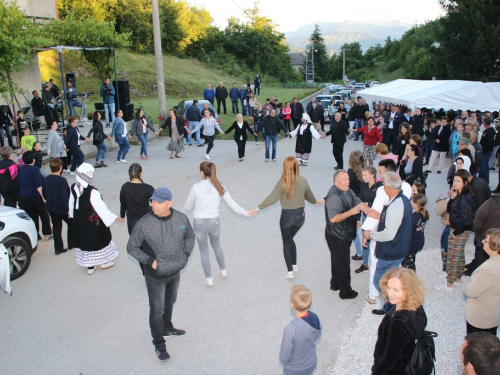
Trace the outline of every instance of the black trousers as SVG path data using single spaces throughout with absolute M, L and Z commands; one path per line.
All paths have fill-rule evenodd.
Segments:
M 238 154 L 239 158 L 243 158 L 245 156 L 245 152 L 246 140 L 238 140 L 240 139 L 236 140 L 235 141 L 238 147 Z
M 224 114 L 226 114 L 226 99 L 216 99 L 217 101 L 217 111 L 219 114 L 221 113 L 220 108 L 221 102 L 224 110 Z
M 208 144 L 206 152 L 207 156 L 209 154 L 214 145 L 214 137 L 216 136 L 212 135 L 214 136 L 204 136 L 205 140 L 205 144 L 206 143 Z
M 483 329 L 472 326 L 469 322 L 466 322 L 466 330 L 467 334 L 468 334 L 476 332 L 487 332 L 492 334 L 496 336 L 497 334 L 497 332 L 498 326 L 487 329 Z
M 2 195 L 4 199 L 4 202 L 5 206 L 16 208 L 17 207 L 17 203 L 19 200 L 19 194 L 11 194 L 3 193 Z
M 328 231 L 325 231 L 325 236 L 331 255 L 331 274 L 330 287 L 334 289 L 340 289 L 340 297 L 351 295 L 352 289 L 350 284 L 351 280 L 350 271 L 350 251 L 351 241 L 342 240 L 332 234 Z
M 344 146 L 345 142 L 341 142 L 337 143 L 333 143 L 333 153 L 335 160 L 337 163 L 337 167 L 341 169 L 343 169 L 344 168 L 343 157 Z
M 294 130 L 296 129 L 299 123 L 300 119 L 298 118 L 292 118 L 293 126 L 294 126 Z
M 391 150 L 391 144 L 392 146 L 392 152 L 393 154 L 397 154 L 397 139 L 398 131 L 395 129 L 391 129 L 385 128 L 384 131 L 383 141 L 387 146 L 390 152 Z
M 73 237 L 73 232 L 72 227 L 73 223 L 73 219 L 69 218 L 67 214 L 65 215 L 60 215 L 56 213 L 49 213 L 52 223 L 53 229 L 54 245 L 55 251 L 62 251 L 64 248 L 62 236 L 62 222 L 64 221 L 67 225 L 67 241 L 68 249 L 75 248 Z
M 172 318 L 173 306 L 176 301 L 180 278 L 180 271 L 175 274 L 165 279 L 158 279 L 147 275 L 145 278 L 149 299 L 150 312 L 149 315 L 149 322 L 155 348 L 159 350 L 166 349 L 165 340 L 163 336 L 164 329 L 173 329 Z
M 282 209 L 280 220 L 280 228 L 282 237 L 284 257 L 288 272 L 293 272 L 293 265 L 297 265 L 297 254 L 296 245 L 293 238 L 304 224 L 305 218 L 304 208 L 300 208 L 298 209 Z
M 48 213 L 47 213 L 45 204 L 43 201 L 41 196 L 21 196 L 19 202 L 21 207 L 29 216 L 34 222 L 36 227 L 37 233 L 39 233 L 39 217 L 42 223 L 42 231 L 43 235 L 48 235 L 52 234 L 50 223 L 50 218 Z

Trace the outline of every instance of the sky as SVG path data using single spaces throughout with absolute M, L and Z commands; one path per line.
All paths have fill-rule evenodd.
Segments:
M 437 0 L 378 0 L 356 0 L 351 2 L 338 0 L 326 0 L 314 3 L 317 8 L 314 12 L 307 8 L 305 1 L 293 0 L 282 1 L 278 0 L 260 1 L 259 6 L 261 14 L 271 19 L 277 24 L 279 32 L 296 31 L 300 26 L 318 22 L 367 21 L 373 20 L 382 21 L 398 21 L 411 24 L 420 23 L 438 18 L 443 12 Z M 214 25 L 223 29 L 227 24 L 227 20 L 232 16 L 244 21 L 245 17 L 242 9 L 253 8 L 255 0 L 185 0 L 190 4 L 200 8 L 205 7 L 210 13 L 214 21 Z M 345 9 L 349 3 L 349 10 Z

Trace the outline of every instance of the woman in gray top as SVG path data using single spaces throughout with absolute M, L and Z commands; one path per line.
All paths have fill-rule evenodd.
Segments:
M 48 155 L 52 158 L 61 158 L 62 156 L 63 150 L 65 150 L 65 147 L 61 137 L 56 131 L 58 126 L 57 122 L 54 121 L 52 124 L 48 133 L 47 146 Z
M 220 127 L 217 122 L 215 118 L 211 114 L 209 110 L 204 110 L 204 117 L 195 128 L 191 130 L 187 130 L 188 133 L 191 134 L 195 132 L 203 126 L 203 133 L 205 141 L 208 145 L 205 156 L 205 159 L 210 160 L 209 154 L 211 149 L 213 148 L 213 145 L 215 133 L 215 129 L 219 130 L 220 134 L 225 134 Z
M 149 156 L 147 154 L 147 138 L 149 130 L 155 131 L 149 120 L 144 113 L 143 109 L 139 108 L 134 119 L 132 129 L 131 136 L 136 135 L 138 139 L 139 139 L 141 143 L 140 158 L 143 159 L 149 159 Z

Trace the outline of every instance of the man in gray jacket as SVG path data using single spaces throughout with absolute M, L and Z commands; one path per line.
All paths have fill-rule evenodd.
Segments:
M 144 271 L 150 306 L 149 321 L 156 353 L 160 361 L 165 361 L 171 357 L 167 351 L 164 337 L 185 335 L 185 330 L 175 329 L 171 321 L 173 306 L 176 301 L 180 278 L 180 272 L 185 266 L 194 246 L 195 237 L 190 223 L 186 215 L 171 208 L 172 204 L 172 195 L 169 189 L 162 187 L 156 189 L 151 198 L 153 209 L 136 223 L 130 237 L 126 251 L 144 265 Z

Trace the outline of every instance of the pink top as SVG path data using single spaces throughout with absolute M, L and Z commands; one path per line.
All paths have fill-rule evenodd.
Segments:
M 392 159 L 396 164 L 397 166 L 398 162 L 398 155 L 393 154 L 390 154 L 382 156 L 382 159 Z
M 291 107 L 283 107 L 282 109 L 282 113 L 285 115 L 284 120 L 290 120 L 291 118 Z

